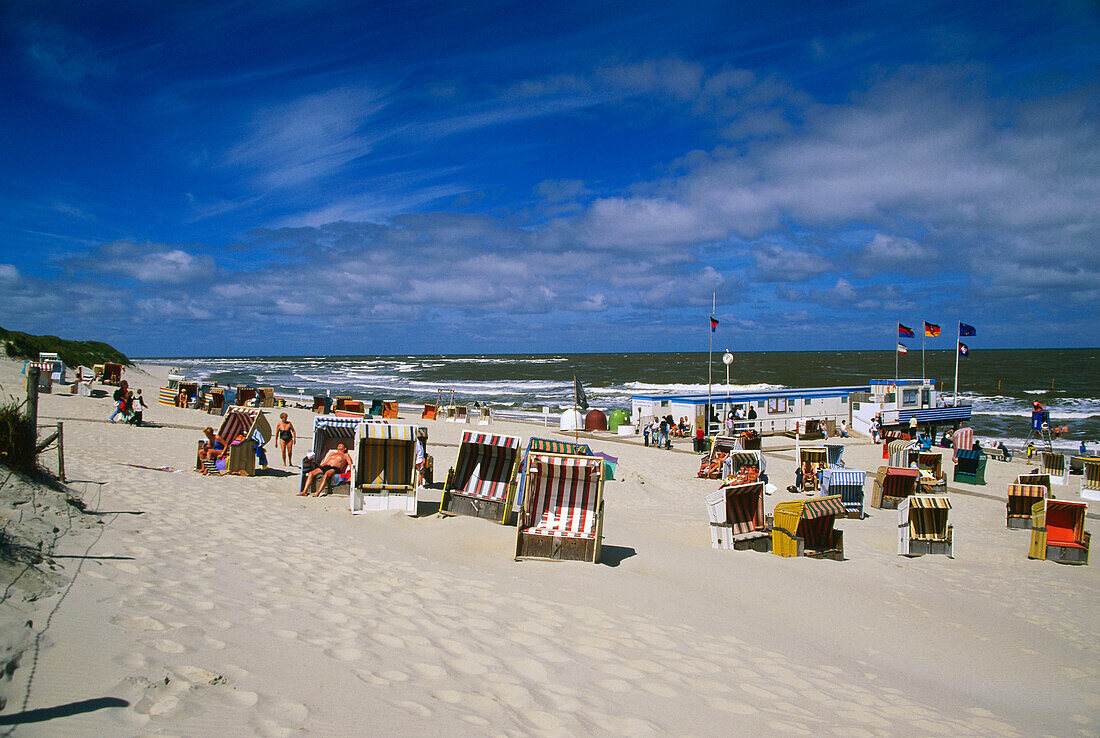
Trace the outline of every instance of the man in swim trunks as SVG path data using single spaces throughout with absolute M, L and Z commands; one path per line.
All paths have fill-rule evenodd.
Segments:
M 306 476 L 303 489 L 299 492 L 298 496 L 308 496 L 316 480 L 319 476 L 321 480 L 319 488 L 312 496 L 319 496 L 321 491 L 325 489 L 332 478 L 347 471 L 353 462 L 345 444 L 339 443 L 337 448 L 328 452 L 319 467 L 310 471 Z
M 216 434 L 211 427 L 206 427 L 203 431 L 206 441 L 199 449 L 198 454 L 200 461 L 206 459 L 216 460 L 227 454 L 229 445 L 221 436 Z M 204 468 L 201 473 L 206 473 Z

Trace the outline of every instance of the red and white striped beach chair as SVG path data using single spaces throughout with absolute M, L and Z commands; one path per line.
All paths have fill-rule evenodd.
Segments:
M 598 562 L 600 558 L 603 514 L 604 461 L 600 458 L 550 454 L 533 454 L 526 461 L 526 491 L 517 526 L 516 559 L 533 558 L 552 560 L 574 560 Z
M 952 460 L 957 462 L 957 452 L 960 450 L 971 450 L 973 446 L 973 442 L 974 432 L 972 428 L 968 427 L 964 427 L 955 431 L 952 436 L 953 453 Z
M 484 518 L 507 524 L 511 518 L 521 454 L 521 437 L 498 435 L 468 431 L 463 433 L 456 463 L 448 475 L 440 505 L 440 513 L 446 515 L 464 515 Z
M 712 548 L 742 550 L 751 549 L 762 552 L 770 551 L 772 540 L 765 524 L 764 505 L 764 485 L 760 481 L 743 484 L 728 484 L 707 496 L 706 501 L 710 518 Z

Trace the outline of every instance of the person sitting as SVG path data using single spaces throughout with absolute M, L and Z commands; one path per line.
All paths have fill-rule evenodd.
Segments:
M 203 433 L 206 439 L 199 448 L 198 453 L 198 457 L 201 462 L 205 460 L 211 460 L 215 461 L 221 458 L 227 454 L 230 444 L 219 435 L 216 434 L 210 426 L 203 429 Z M 202 469 L 202 473 L 206 474 L 206 465 L 204 464 Z
M 335 476 L 347 472 L 352 464 L 352 459 L 344 443 L 339 443 L 336 448 L 328 452 L 322 461 L 319 467 L 308 472 L 306 476 L 303 489 L 299 492 L 297 496 L 307 496 L 313 488 L 315 480 L 320 476 L 320 485 L 316 492 L 313 492 L 313 496 L 319 496 Z
M 1012 461 L 1012 453 L 1005 444 L 1003 440 L 1002 440 L 997 444 L 997 448 L 1002 452 L 1005 461 Z

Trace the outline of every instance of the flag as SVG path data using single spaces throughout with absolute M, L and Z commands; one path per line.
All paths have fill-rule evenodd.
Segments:
M 960 322 L 959 327 L 959 337 L 976 336 L 976 330 L 973 326 Z
M 897 354 L 906 354 L 908 351 L 907 347 L 899 342 L 897 345 Z
M 906 337 L 910 338 L 914 337 L 914 333 L 912 329 L 898 322 L 898 333 L 899 337 Z
M 582 411 L 587 411 L 589 405 L 585 393 L 581 384 L 575 375 L 574 379 L 575 385 L 575 403 Z
M 958 353 L 960 357 L 968 358 L 969 354 L 969 347 L 961 342 L 958 342 Z
M 933 324 L 929 323 L 925 320 L 925 337 L 937 337 L 940 333 L 940 326 Z
M 719 322 L 712 314 L 710 317 L 710 326 L 713 334 L 716 330 Z

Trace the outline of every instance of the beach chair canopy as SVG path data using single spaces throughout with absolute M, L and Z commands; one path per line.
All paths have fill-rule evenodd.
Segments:
M 236 406 L 227 407 L 218 435 L 230 442 L 242 434 L 246 439 L 256 440 L 259 445 L 263 445 L 270 441 L 272 433 L 269 423 L 261 409 Z
M 887 443 L 888 457 L 888 465 L 892 467 L 909 467 L 909 450 L 917 447 L 917 444 L 910 440 L 894 440 Z
M 823 468 L 828 465 L 828 453 L 826 448 L 822 447 L 804 447 L 800 449 L 799 463 L 804 464 L 808 462 Z
M 569 455 L 592 456 L 591 448 L 586 444 L 531 437 L 529 440 L 526 453 L 548 453 Z
M 827 452 L 828 456 L 827 462 L 829 467 L 838 467 L 843 465 L 842 459 L 845 448 L 843 444 L 825 444 L 824 446 Z
M 960 450 L 956 452 L 956 463 L 961 467 L 965 469 L 977 468 L 978 460 L 984 456 L 980 450 Z
M 370 489 L 411 489 L 414 482 L 414 448 L 416 427 L 412 425 L 371 422 L 361 422 L 358 427 L 358 455 L 357 472 L 360 486 Z
M 843 516 L 845 513 L 840 497 L 835 495 L 831 496 L 818 498 L 805 501 L 802 512 L 802 520 L 813 520 L 828 516 Z
M 834 529 L 835 517 L 844 515 L 845 511 L 839 496 L 829 496 L 806 500 L 799 500 L 780 502 L 774 508 L 772 536 L 773 553 L 785 557 L 797 556 L 801 554 L 839 559 L 843 557 L 842 532 Z
M 952 434 L 953 456 L 953 460 L 957 459 L 958 451 L 963 450 L 972 450 L 974 432 L 972 428 L 968 427 L 964 427 L 957 430 Z
M 743 484 L 725 485 L 719 489 L 715 508 L 712 514 L 712 521 L 729 524 L 734 535 L 761 534 L 765 528 L 763 495 L 765 486 L 759 482 Z
M 821 492 L 823 496 L 834 494 L 841 494 L 840 488 L 858 488 L 862 492 L 866 479 L 866 472 L 859 470 L 829 468 L 822 471 L 822 485 Z
M 353 450 L 358 433 L 358 427 L 362 420 L 355 418 L 324 416 L 314 416 L 314 441 L 313 450 L 319 463 L 327 451 L 335 447 L 338 443 L 343 442 L 349 450 Z
M 1100 490 L 1100 458 L 1090 458 L 1084 458 L 1082 463 L 1083 471 L 1082 489 L 1087 490 Z
M 505 500 L 509 485 L 515 478 L 517 460 L 522 442 L 519 437 L 481 433 L 467 431 L 463 434 L 453 475 L 449 481 L 448 489 L 484 499 Z
M 545 454 L 535 454 L 526 463 L 529 489 L 524 504 L 521 526 L 533 534 L 583 538 L 595 538 L 599 496 L 599 484 L 602 480 L 603 460 L 598 458 L 560 456 Z

